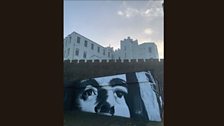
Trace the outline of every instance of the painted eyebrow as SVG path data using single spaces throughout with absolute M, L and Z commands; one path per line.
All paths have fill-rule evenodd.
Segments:
M 100 87 L 99 86 L 98 82 L 94 79 L 90 79 L 82 81 L 81 82 L 80 86 L 81 88 L 85 88 L 89 85 L 92 86 L 96 88 Z
M 123 80 L 119 78 L 115 78 L 111 80 L 110 79 L 109 85 L 113 87 L 118 86 L 122 86 L 126 88 L 127 88 L 127 83 Z
M 116 91 L 121 91 L 127 93 L 128 93 L 128 89 L 126 87 L 122 86 L 117 86 L 113 89 Z

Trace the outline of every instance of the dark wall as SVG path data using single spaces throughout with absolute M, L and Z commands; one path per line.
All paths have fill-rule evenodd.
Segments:
M 87 63 L 83 60 L 79 60 L 79 64 L 77 60 L 74 60 L 70 62 L 69 60 L 65 61 L 64 62 L 64 80 L 69 80 L 67 81 L 76 80 L 80 80 L 95 77 L 105 76 L 109 75 L 120 74 L 130 72 L 146 71 L 150 71 L 152 73 L 155 80 L 158 81 L 158 85 L 159 91 L 163 98 L 163 83 L 164 85 L 163 76 L 164 72 L 163 64 L 163 60 L 157 60 L 153 59 L 145 60 L 145 61 L 141 59 L 137 61 L 135 60 L 130 60 L 132 61 L 125 60 L 122 62 L 119 60 L 115 61 L 111 59 L 108 63 L 106 60 L 102 60 L 102 62 L 99 62 L 99 60 L 95 60 L 93 63 L 91 60 L 87 60 Z

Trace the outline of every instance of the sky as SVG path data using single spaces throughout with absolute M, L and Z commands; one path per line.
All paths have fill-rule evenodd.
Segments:
M 139 1 L 129 0 L 119 0 L 115 1 L 111 0 L 83 0 L 85 1 L 77 0 L 64 0 L 64 37 L 65 37 L 75 31 L 76 32 L 97 43 L 105 47 L 109 46 L 115 49 L 120 48 L 120 41 L 129 36 L 135 40 L 137 39 L 139 44 L 146 42 L 152 42 L 156 43 L 158 50 L 159 54 L 159 58 L 164 59 L 164 15 L 162 6 L 163 0 L 143 0 Z

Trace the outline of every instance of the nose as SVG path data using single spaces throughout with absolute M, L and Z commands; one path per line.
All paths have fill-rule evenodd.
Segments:
M 112 115 L 114 115 L 115 111 L 114 108 L 114 106 L 109 106 L 111 105 L 107 102 L 106 102 L 102 104 L 98 104 L 95 108 L 95 112 L 98 113 L 108 113 Z

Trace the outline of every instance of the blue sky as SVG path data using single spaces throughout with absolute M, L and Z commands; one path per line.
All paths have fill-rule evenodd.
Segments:
M 74 31 L 96 42 L 105 47 L 109 45 L 115 49 L 120 48 L 120 41 L 129 36 L 134 39 L 138 39 L 139 44 L 146 42 L 156 42 L 159 52 L 159 57 L 164 58 L 163 49 L 164 51 L 164 18 L 162 4 L 163 0 L 156 0 L 128 1 L 121 0 L 119 1 L 112 1 L 106 0 L 102 1 L 94 1 L 64 0 L 64 37 L 65 37 Z

